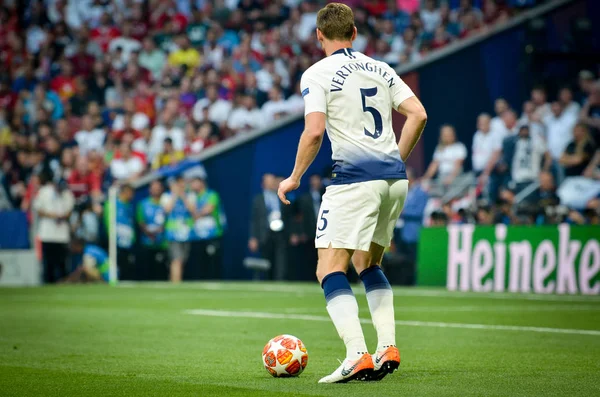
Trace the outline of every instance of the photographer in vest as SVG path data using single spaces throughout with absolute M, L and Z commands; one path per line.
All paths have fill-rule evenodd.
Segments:
M 183 268 L 189 256 L 190 250 L 190 243 L 192 236 L 194 224 L 193 214 L 196 209 L 196 203 L 186 196 L 186 187 L 185 180 L 182 176 L 178 176 L 170 181 L 170 191 L 163 194 L 160 199 L 161 205 L 165 212 L 166 217 L 165 228 L 165 237 L 168 243 L 170 260 L 170 281 L 175 283 L 181 282 L 183 274 Z
M 194 176 L 191 182 L 191 191 L 188 196 L 190 201 L 195 202 L 196 207 L 193 216 L 194 220 L 193 237 L 194 252 L 198 254 L 198 261 L 200 265 L 200 270 L 203 278 L 212 279 L 219 279 L 221 270 L 221 239 L 223 234 L 224 220 L 224 215 L 218 193 L 208 188 L 205 180 L 203 176 Z
M 138 203 L 137 210 L 137 222 L 141 232 L 140 241 L 143 248 L 141 251 L 140 256 L 145 267 L 144 272 L 145 278 L 152 280 L 163 280 L 167 279 L 167 242 L 165 239 L 165 212 L 159 201 L 164 191 L 163 183 L 159 180 L 155 180 L 151 182 L 149 190 L 150 196 Z

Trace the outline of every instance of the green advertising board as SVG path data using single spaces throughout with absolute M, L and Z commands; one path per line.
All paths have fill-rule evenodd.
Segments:
M 418 285 L 427 286 L 446 286 L 448 290 L 486 292 L 502 292 L 578 294 L 600 295 L 600 226 L 571 226 L 567 224 L 552 226 L 507 226 L 502 224 L 493 226 L 453 225 L 446 227 L 423 228 L 420 235 L 418 257 Z

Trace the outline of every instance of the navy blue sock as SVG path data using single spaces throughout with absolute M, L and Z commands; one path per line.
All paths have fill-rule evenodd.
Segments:
M 340 272 L 334 272 L 329 274 L 323 278 L 321 285 L 324 291 L 325 298 L 327 302 L 336 297 L 342 295 L 353 295 L 351 288 L 346 275 L 344 272 L 338 271 Z
M 360 277 L 365 287 L 366 293 L 370 292 L 374 290 L 383 289 L 392 289 L 386 277 L 383 272 L 379 266 L 371 266 L 360 273 L 359 277 Z
M 359 318 L 359 308 L 345 273 L 340 271 L 329 274 L 322 279 L 322 286 L 327 304 L 327 310 L 336 328 L 346 347 L 346 353 L 348 358 L 353 359 L 357 359 L 368 351 L 365 342 Z

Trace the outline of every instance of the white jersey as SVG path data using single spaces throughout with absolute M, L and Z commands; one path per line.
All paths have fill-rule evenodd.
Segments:
M 393 179 L 406 179 L 405 165 L 400 156 L 392 123 L 392 112 L 405 100 L 414 95 L 410 88 L 405 84 L 390 66 L 346 47 L 337 51 L 308 68 L 301 78 L 301 88 L 305 103 L 305 115 L 314 112 L 321 112 L 326 114 L 326 129 L 331 142 L 334 162 L 332 184 L 345 184 L 372 180 Z

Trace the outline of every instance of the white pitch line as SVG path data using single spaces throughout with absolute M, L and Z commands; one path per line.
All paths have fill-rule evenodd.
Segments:
M 547 333 L 570 334 L 600 336 L 600 331 L 596 330 L 590 330 L 570 329 L 522 326 L 496 325 L 435 322 L 409 321 L 398 320 L 394 323 L 398 325 L 421 327 L 448 328 L 494 330 Z M 231 311 L 200 309 L 184 310 L 185 314 L 214 317 L 253 318 L 277 319 L 327 322 L 331 321 L 329 317 L 312 315 L 274 313 L 246 311 Z M 360 319 L 360 323 L 371 323 L 370 319 Z

